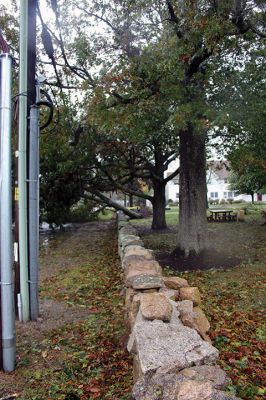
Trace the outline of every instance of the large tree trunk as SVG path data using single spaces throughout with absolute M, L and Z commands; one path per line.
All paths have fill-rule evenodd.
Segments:
M 166 184 L 164 181 L 164 173 L 166 169 L 164 162 L 165 161 L 165 157 L 161 148 L 160 145 L 154 146 L 154 159 L 155 163 L 152 172 L 153 177 L 152 180 L 154 193 L 152 202 L 153 208 L 153 214 L 152 229 L 157 230 L 167 229 L 165 214 L 166 201 L 165 194 L 165 188 Z
M 206 182 L 206 170 L 205 147 L 205 133 L 201 134 L 193 131 L 193 127 L 189 125 L 188 129 L 180 134 L 180 181 L 179 226 L 179 241 L 178 248 L 187 256 L 191 254 L 197 254 L 206 247 L 206 232 L 207 228 L 206 215 L 206 193 L 207 189 Z
M 251 193 L 252 204 L 254 204 L 254 192 Z
M 165 210 L 166 205 L 165 190 L 165 183 L 154 180 L 153 185 L 154 193 L 152 205 L 153 203 L 153 214 L 152 229 L 157 230 L 166 229 L 167 227 L 166 223 Z

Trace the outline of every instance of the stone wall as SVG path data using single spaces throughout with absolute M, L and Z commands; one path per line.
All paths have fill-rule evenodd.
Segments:
M 197 287 L 190 287 L 187 280 L 177 277 L 163 277 L 160 265 L 154 258 L 152 251 L 145 248 L 135 228 L 131 225 L 123 214 L 118 213 L 118 249 L 124 275 L 126 319 L 131 332 L 128 343 L 128 351 L 133 355 L 134 363 L 133 373 L 134 383 L 132 398 L 136 400 L 236 400 L 238 399 L 222 390 L 231 382 L 223 371 L 216 364 L 219 354 L 217 349 L 211 345 L 211 341 L 207 333 L 210 327 L 209 323 L 201 307 L 201 296 Z

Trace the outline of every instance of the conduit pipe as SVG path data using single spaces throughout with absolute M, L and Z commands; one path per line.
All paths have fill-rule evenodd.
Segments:
M 20 51 L 19 74 L 19 125 L 18 162 L 18 187 L 19 191 L 18 195 L 19 201 L 19 251 L 20 273 L 20 288 L 22 311 L 22 321 L 25 322 L 29 321 L 29 287 L 28 282 L 29 278 L 28 263 L 28 244 L 27 221 L 27 139 L 27 52 L 28 30 L 28 19 L 27 15 L 28 5 L 28 0 L 20 0 Z
M 15 368 L 15 320 L 12 265 L 13 265 L 12 248 L 12 190 L 11 167 L 11 132 L 12 110 L 12 96 L 11 92 L 12 84 L 12 58 L 7 54 L 0 55 L 1 80 L 0 89 L 0 146 L 1 150 L 0 169 L 0 239 L 1 253 L 0 257 L 1 265 L 1 302 L 2 324 L 2 350 L 3 368 L 5 372 L 12 372 Z
M 29 279 L 30 287 L 30 314 L 31 320 L 37 320 L 39 313 L 38 288 L 38 278 L 39 272 L 38 257 L 39 235 L 39 209 L 38 204 L 39 172 L 39 165 L 38 161 L 39 151 L 39 108 L 33 104 L 30 109 L 30 132 L 29 155 L 29 261 L 30 281 Z

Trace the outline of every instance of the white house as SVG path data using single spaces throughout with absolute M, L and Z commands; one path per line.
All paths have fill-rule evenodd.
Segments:
M 228 163 L 226 160 L 220 161 L 213 161 L 208 161 L 208 169 L 206 174 L 207 188 L 207 192 L 208 200 L 213 200 L 218 202 L 222 200 L 226 200 L 230 199 L 235 200 L 243 200 L 251 203 L 251 195 L 243 194 L 238 194 L 230 189 L 228 180 L 229 178 L 229 172 Z M 179 196 L 179 178 L 178 176 L 169 182 L 166 187 L 166 196 L 167 202 L 170 198 L 174 202 L 178 202 Z M 180 165 L 178 160 L 170 164 L 166 174 L 168 176 Z M 254 200 L 257 201 L 266 201 L 266 194 L 261 195 L 256 193 Z

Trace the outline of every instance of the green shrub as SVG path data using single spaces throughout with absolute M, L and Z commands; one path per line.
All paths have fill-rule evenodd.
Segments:
M 248 207 L 249 206 L 245 206 L 240 208 L 243 210 L 244 210 L 244 214 L 247 215 L 249 214 Z
M 98 213 L 95 214 L 95 218 L 99 220 L 111 220 L 113 218 L 115 210 L 114 212 L 114 210 L 109 208 L 106 208 L 104 209 Z
M 219 202 L 219 204 L 227 204 L 227 201 L 225 199 L 221 199 Z
M 210 205 L 217 205 L 218 204 L 218 200 L 215 200 L 210 198 L 208 201 Z
M 179 206 L 179 202 L 177 201 L 176 201 L 172 203 L 172 206 Z
M 80 202 L 72 207 L 69 213 L 68 220 L 68 222 L 74 222 L 79 223 L 91 221 L 97 219 L 97 215 L 93 212 L 93 207 L 94 209 L 95 205 L 87 201 L 83 201 L 85 202 Z

